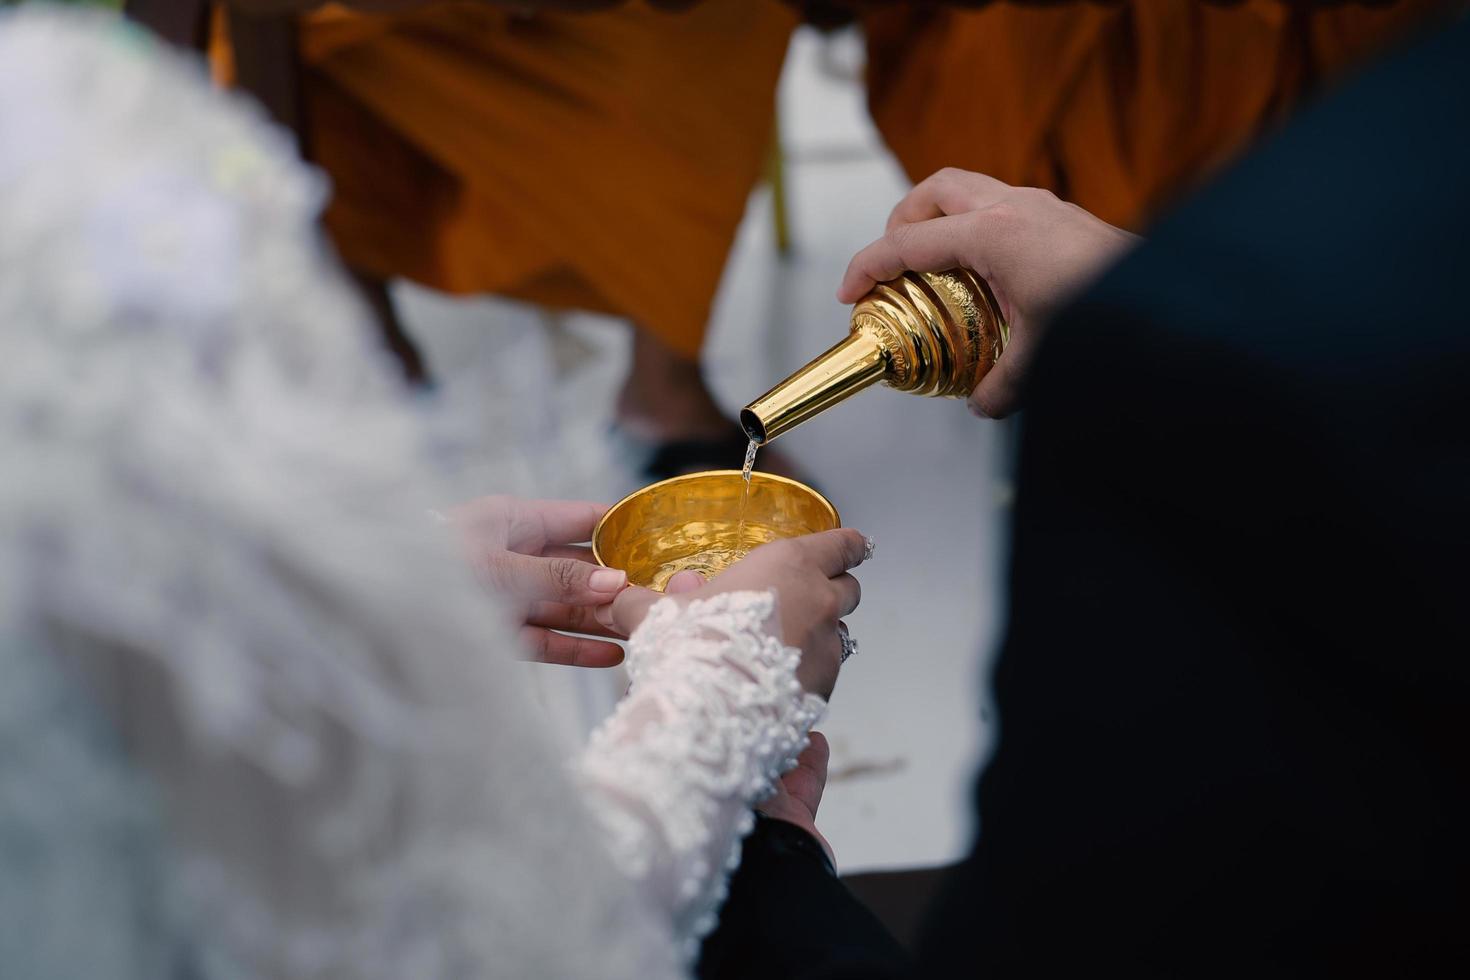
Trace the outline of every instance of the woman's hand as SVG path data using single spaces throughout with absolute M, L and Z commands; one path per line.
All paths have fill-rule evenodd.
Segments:
M 781 642 L 800 648 L 803 656 L 796 675 L 805 690 L 825 698 L 831 695 L 841 663 L 840 619 L 854 611 L 860 600 L 860 586 L 849 571 L 862 563 L 869 554 L 867 540 L 855 530 L 844 528 L 769 543 L 752 550 L 747 557 L 703 585 L 690 576 L 676 576 L 680 581 L 671 583 L 670 596 L 682 602 L 730 591 L 776 591 Z M 598 611 L 599 619 L 611 634 L 628 635 L 641 623 L 649 607 L 664 595 L 636 587 L 623 590 L 610 605 Z
M 995 419 L 1019 408 L 1020 393 L 1046 320 L 1142 239 L 1053 196 L 1048 190 L 1013 187 L 985 175 L 945 168 L 919 184 L 892 210 L 884 237 L 864 248 L 851 261 L 837 296 L 842 303 L 855 303 L 876 284 L 907 271 L 936 272 L 963 266 L 987 280 L 1011 328 L 1010 341 L 1003 355 L 970 396 L 970 410 Z
M 501 495 L 477 499 L 449 510 L 444 518 L 460 532 L 467 558 L 483 584 L 510 600 L 522 620 L 521 639 L 534 658 L 543 662 L 593 667 L 613 666 L 621 662 L 624 653 L 618 644 L 553 632 L 563 630 L 600 636 L 626 636 L 610 631 L 594 614 L 595 607 L 609 604 L 628 583 L 625 572 L 602 568 L 593 562 L 590 548 L 584 544 L 607 507 L 587 502 L 525 500 Z

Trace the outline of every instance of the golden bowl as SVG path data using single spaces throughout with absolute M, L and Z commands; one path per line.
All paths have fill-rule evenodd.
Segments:
M 630 494 L 607 511 L 593 531 L 592 545 L 595 558 L 601 565 L 625 570 L 631 583 L 662 591 L 674 573 L 690 568 L 708 577 L 725 569 L 759 544 L 840 527 L 838 512 L 821 493 L 797 481 L 765 473 L 753 472 L 747 492 L 740 470 L 720 470 L 695 473 L 658 482 Z

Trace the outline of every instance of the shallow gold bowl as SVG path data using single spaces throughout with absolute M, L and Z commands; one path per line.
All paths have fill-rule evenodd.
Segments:
M 634 492 L 610 508 L 594 529 L 592 540 L 594 556 L 604 566 L 626 570 L 631 583 L 662 591 L 671 576 L 688 568 L 708 576 L 718 573 L 755 547 L 768 541 L 828 530 L 841 526 L 838 513 L 831 503 L 814 489 L 791 479 L 759 472 L 753 473 L 741 521 L 743 481 L 739 470 L 721 470 L 696 473 L 661 481 Z

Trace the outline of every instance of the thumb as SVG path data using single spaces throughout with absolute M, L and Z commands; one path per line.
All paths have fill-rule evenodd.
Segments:
M 665 588 L 665 594 L 672 595 L 685 593 L 697 590 L 706 584 L 706 580 L 699 572 L 692 570 L 684 570 L 674 574 L 669 580 Z
M 796 767 L 783 777 L 782 781 L 788 793 L 797 801 L 807 808 L 813 817 L 817 815 L 827 780 L 831 747 L 822 733 L 813 730 L 810 734 L 809 746 L 799 755 Z
M 606 628 L 622 636 L 630 636 L 642 622 L 651 606 L 666 597 L 662 594 L 639 586 L 630 586 L 619 593 L 612 602 L 598 607 L 594 610 L 595 617 Z
M 576 606 L 594 606 L 610 602 L 627 583 L 626 573 L 575 559 L 562 557 L 546 558 L 505 553 L 496 560 L 495 579 L 506 592 L 524 599 L 560 603 Z
M 985 418 L 998 419 L 1006 417 L 1017 408 L 1020 401 L 1021 385 L 1014 366 L 1020 356 L 1018 351 L 1008 360 L 1004 357 L 998 360 L 970 395 L 968 405 L 972 414 Z

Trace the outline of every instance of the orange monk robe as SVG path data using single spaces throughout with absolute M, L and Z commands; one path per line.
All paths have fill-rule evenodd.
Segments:
M 731 242 L 771 145 L 777 82 L 797 16 L 777 0 L 709 0 L 684 13 L 656 11 L 637 1 L 604 13 L 512 15 L 474 3 L 445 3 L 397 15 L 362 15 L 329 8 L 301 20 L 308 152 L 332 177 L 335 189 L 325 222 L 348 265 L 381 278 L 404 277 L 450 293 L 496 293 L 560 308 L 586 309 L 627 317 L 685 355 L 697 355 Z
M 1296 9 L 1277 0 L 1251 0 L 1234 7 L 1179 0 L 1134 0 L 1119 7 L 1082 3 L 1037 7 L 998 3 L 978 10 L 886 8 L 865 19 L 869 40 L 869 102 L 876 124 L 912 179 L 918 180 L 947 165 L 983 172 L 1012 184 L 1046 187 L 1113 223 L 1134 227 L 1239 151 L 1327 77 L 1364 58 L 1443 4 L 1421 0 L 1383 8 Z

